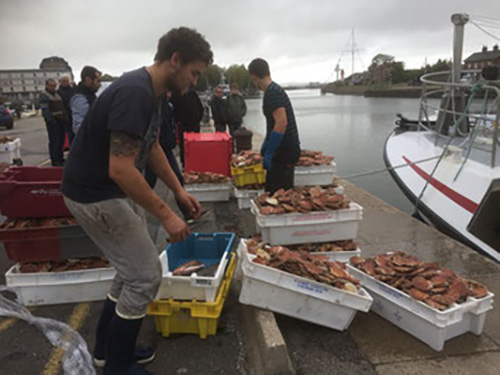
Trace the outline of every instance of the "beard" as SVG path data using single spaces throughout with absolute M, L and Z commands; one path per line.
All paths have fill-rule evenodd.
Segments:
M 183 95 L 185 90 L 176 79 L 175 75 L 170 75 L 166 80 L 166 90 L 176 94 L 180 96 Z

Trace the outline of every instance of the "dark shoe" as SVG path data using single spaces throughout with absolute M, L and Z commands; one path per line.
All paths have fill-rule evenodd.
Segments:
M 106 361 L 103 374 L 106 375 L 152 375 L 147 371 L 137 364 L 134 356 L 136 341 L 143 319 L 124 319 L 120 317 L 115 313 L 111 321 L 108 332 L 106 351 Z
M 150 347 L 137 345 L 134 352 L 134 358 L 136 363 L 141 365 L 145 365 L 151 363 L 155 358 L 156 353 L 154 349 Z M 94 365 L 99 368 L 105 367 L 106 361 L 104 356 L 100 357 L 94 354 Z
M 94 349 L 94 366 L 101 368 L 105 366 L 105 357 L 107 337 L 110 324 L 115 312 L 116 303 L 107 298 L 104 304 L 98 324 L 96 332 L 96 339 Z M 134 353 L 135 362 L 139 364 L 146 364 L 152 362 L 155 357 L 155 352 L 151 347 L 136 346 Z

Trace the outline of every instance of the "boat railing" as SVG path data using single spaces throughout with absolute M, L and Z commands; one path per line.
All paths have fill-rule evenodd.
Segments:
M 496 148 L 500 145 L 498 128 L 500 124 L 499 118 L 500 112 L 500 81 L 486 81 L 481 78 L 481 70 L 463 70 L 461 82 L 450 82 L 451 72 L 447 71 L 428 73 L 422 76 L 421 80 L 424 84 L 423 93 L 420 99 L 420 110 L 418 122 L 418 130 L 424 130 L 433 131 L 436 136 L 436 145 L 440 139 L 448 139 L 458 137 L 463 138 L 462 147 L 468 145 L 468 155 L 472 147 L 491 152 L 491 167 L 495 167 L 496 153 Z M 441 128 L 442 124 L 438 124 L 437 128 L 432 126 L 429 114 L 431 110 L 442 115 L 451 115 L 454 123 L 454 128 L 450 135 L 442 134 Z M 472 99 L 476 98 L 479 90 L 483 96 L 483 104 L 479 113 L 469 112 Z M 439 106 L 429 102 L 429 98 L 444 97 L 449 94 L 451 102 L 451 107 L 443 104 L 444 100 Z M 491 148 L 485 149 L 477 144 L 479 134 L 484 139 L 491 139 Z M 468 123 L 470 131 L 463 133 L 458 126 L 465 118 Z M 468 98 L 466 108 L 455 104 L 461 94 L 461 99 Z M 493 108 L 487 104 L 490 99 L 495 99 L 498 104 Z

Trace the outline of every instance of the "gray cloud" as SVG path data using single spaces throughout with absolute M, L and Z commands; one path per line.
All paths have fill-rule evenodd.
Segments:
M 0 15 L 0 30 L 2 37 L 2 56 L 0 68 L 28 68 L 37 66 L 44 56 L 59 55 L 67 59 L 77 73 L 84 64 L 92 64 L 106 72 L 117 74 L 151 62 L 158 38 L 172 27 L 183 25 L 194 27 L 204 34 L 213 46 L 217 63 L 224 65 L 235 63 L 247 63 L 255 56 L 265 57 L 270 61 L 275 79 L 282 81 L 322 81 L 330 77 L 340 56 L 342 67 L 350 74 L 349 53 L 343 53 L 353 27 L 356 31 L 357 43 L 361 50 L 361 58 L 356 58 L 357 70 L 362 68 L 361 60 L 366 67 L 374 55 L 380 52 L 391 54 L 406 62 L 408 67 L 419 67 L 426 56 L 431 63 L 438 58 L 451 58 L 452 27 L 450 17 L 452 13 L 463 12 L 500 18 L 500 2 L 496 0 L 473 1 L 467 0 L 427 0 L 413 1 L 391 0 L 353 0 L 349 1 L 327 0 L 264 0 L 247 1 L 197 0 L 170 1 L 160 0 L 126 1 L 70 0 L 66 1 L 46 0 L 0 0 L 3 6 Z M 495 41 L 471 25 L 466 28 L 465 55 L 480 49 L 483 44 L 493 45 Z M 500 29 L 491 29 L 495 33 L 500 34 Z

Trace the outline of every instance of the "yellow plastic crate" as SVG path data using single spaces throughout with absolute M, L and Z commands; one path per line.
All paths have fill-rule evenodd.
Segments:
M 233 252 L 225 276 L 218 293 L 215 302 L 210 303 L 193 300 L 189 302 L 185 301 L 177 301 L 173 299 L 153 301 L 148 308 L 148 314 L 155 316 L 156 329 L 165 337 L 169 337 L 170 334 L 178 333 L 197 334 L 203 339 L 210 335 L 216 335 L 218 321 L 225 301 L 228 294 L 231 282 L 236 266 L 236 258 Z
M 248 185 L 257 184 L 261 184 L 265 183 L 266 173 L 261 163 L 256 165 L 249 166 L 243 167 L 231 167 L 231 173 L 235 183 L 237 187 L 243 187 Z

